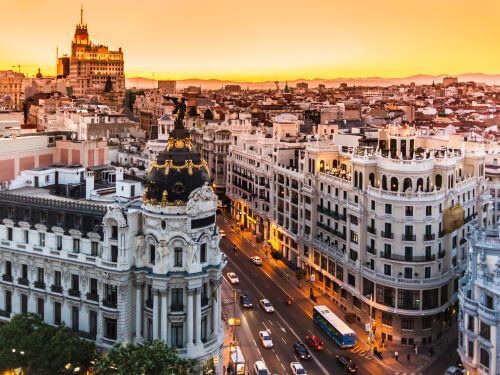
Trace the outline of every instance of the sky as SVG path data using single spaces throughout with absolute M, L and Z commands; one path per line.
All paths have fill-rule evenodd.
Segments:
M 126 75 L 158 79 L 210 78 L 249 81 L 363 77 L 402 77 L 419 74 L 500 73 L 500 0 L 228 0 L 24 0 L 0 0 L 0 70 L 11 69 L 13 65 L 23 65 L 20 71 L 31 76 L 40 68 L 45 75 L 55 75 L 56 49 L 61 53 L 69 53 L 75 27 L 80 18 L 80 5 L 84 6 L 84 22 L 88 24 L 90 39 L 95 43 L 105 44 L 114 50 L 123 47 Z

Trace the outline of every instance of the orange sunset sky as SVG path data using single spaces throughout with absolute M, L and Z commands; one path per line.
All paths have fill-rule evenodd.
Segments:
M 418 74 L 500 73 L 500 0 L 494 0 L 282 0 L 133 0 L 0 0 L 0 71 L 18 64 L 25 65 L 20 71 L 33 76 L 39 66 L 46 75 L 55 75 L 56 46 L 60 54 L 69 52 L 75 26 L 79 21 L 81 3 L 84 7 L 84 22 L 88 24 L 92 42 L 106 44 L 112 49 L 124 48 L 126 76 L 140 76 L 157 79 L 212 78 L 251 81 L 374 76 L 399 77 Z

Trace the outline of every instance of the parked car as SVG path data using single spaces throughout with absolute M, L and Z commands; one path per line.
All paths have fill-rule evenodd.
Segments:
M 254 374 L 257 375 L 271 375 L 264 361 L 256 361 L 254 364 Z
M 298 357 L 298 358 L 302 360 L 307 360 L 311 358 L 310 354 L 305 345 L 301 342 L 295 342 L 293 345 L 294 351 Z
M 222 238 L 226 237 L 226 234 L 224 230 L 220 229 L 219 230 L 220 235 Z
M 267 313 L 272 313 L 275 311 L 273 306 L 268 299 L 261 299 L 260 302 L 260 304 L 262 308 Z
M 338 363 L 345 371 L 349 373 L 354 374 L 357 372 L 357 365 L 350 358 L 343 356 L 336 356 L 336 359 Z
M 314 350 L 316 351 L 320 351 L 324 349 L 324 344 L 317 336 L 313 335 L 311 336 L 306 336 L 305 343 Z
M 265 349 L 266 348 L 272 348 L 273 346 L 273 342 L 270 333 L 266 330 L 262 330 L 264 331 L 259 331 L 259 335 L 261 342 Z
M 291 362 L 290 365 L 291 370 L 293 375 L 307 375 L 307 371 L 304 368 L 300 362 Z
M 231 284 L 239 284 L 239 279 L 235 273 L 233 272 L 229 272 L 228 274 L 227 272 L 227 277 L 229 280 Z
M 244 294 L 240 294 L 240 304 L 245 308 L 252 308 L 253 306 L 253 305 L 248 295 Z
M 258 256 L 253 256 L 250 258 L 252 262 L 256 265 L 261 266 L 262 264 L 262 259 Z
M 459 368 L 455 366 L 451 366 L 446 370 L 445 375 L 464 375 L 465 373 L 465 371 L 464 370 Z

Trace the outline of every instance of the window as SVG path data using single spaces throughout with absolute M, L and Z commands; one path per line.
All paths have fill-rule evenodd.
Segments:
M 472 332 L 474 332 L 474 316 L 468 315 L 468 320 L 467 329 Z
M 490 309 L 493 309 L 493 297 L 490 295 L 485 295 L 485 306 Z
M 45 246 L 45 233 L 39 233 L 39 246 Z
M 200 247 L 200 263 L 205 263 L 207 260 L 207 245 L 206 243 L 202 243 Z
M 38 282 L 42 282 L 43 284 L 44 280 L 44 269 L 40 267 L 38 267 L 37 270 L 37 280 Z
M 116 306 L 117 304 L 117 287 L 109 284 L 104 284 L 104 298 L 107 304 L 109 305 Z
M 343 277 L 343 267 L 341 265 L 337 264 L 336 265 L 336 277 L 337 279 L 342 281 L 344 280 Z
M 181 288 L 173 288 L 172 291 L 172 303 L 171 301 L 173 311 L 178 311 L 183 309 L 183 289 Z
M 57 324 L 61 324 L 61 303 L 57 302 L 54 302 L 54 323 Z
M 5 261 L 5 269 L 4 274 L 10 276 L 12 276 L 12 265 L 11 261 Z
M 21 275 L 22 275 L 21 277 L 26 280 L 28 279 L 28 269 L 27 264 L 22 264 L 22 270 Z
M 150 264 L 155 265 L 156 254 L 155 251 L 155 246 L 154 244 L 150 244 L 149 247 L 149 252 Z
M 489 325 L 483 322 L 480 322 L 480 336 L 488 340 L 490 340 L 491 335 L 490 334 L 491 330 Z
M 424 272 L 424 277 L 427 279 L 431 277 L 431 267 L 425 267 Z
M 171 346 L 175 348 L 182 348 L 184 344 L 183 343 L 183 323 L 171 323 Z
M 114 226 L 111 226 L 111 239 L 113 240 L 117 240 L 118 238 L 118 227 L 116 225 L 112 225 Z
M 490 366 L 489 359 L 489 355 L 488 351 L 484 348 L 481 348 L 480 351 L 480 361 L 481 365 L 487 368 L 491 367 Z
M 72 306 L 71 309 L 71 318 L 72 330 L 76 332 L 80 331 L 79 330 L 79 308 L 76 306 Z
M 413 269 L 410 267 L 404 267 L 404 278 L 407 279 L 412 279 L 413 273 Z
M 426 216 L 432 216 L 432 206 L 426 206 Z
M 72 274 L 71 277 L 71 289 L 75 291 L 78 291 L 79 289 L 79 275 Z
M 117 323 L 116 319 L 104 318 L 105 329 L 104 330 L 104 337 L 107 339 L 112 340 L 116 340 L 117 338 Z
M 21 313 L 27 313 L 28 311 L 28 296 L 25 294 L 21 294 L 20 297 L 21 309 Z
M 97 279 L 93 278 L 90 278 L 89 289 L 89 293 L 94 296 L 97 295 Z
M 90 310 L 89 313 L 89 333 L 91 337 L 95 338 L 97 334 L 97 312 L 93 310 Z
M 348 284 L 354 287 L 355 287 L 355 276 L 350 273 L 348 273 Z
M 182 248 L 175 248 L 174 251 L 174 266 L 177 267 L 182 267 Z
M 392 328 L 392 315 L 388 313 L 382 312 L 382 324 L 387 326 L 391 326 Z
M 422 329 L 427 329 L 432 327 L 432 316 L 425 316 L 427 317 L 423 317 L 422 322 Z
M 474 341 L 472 340 L 468 340 L 468 352 L 467 354 L 469 358 L 473 358 L 474 356 Z
M 61 249 L 62 251 L 62 236 L 58 235 L 56 237 L 56 249 L 60 251 Z
M 44 299 L 42 298 L 37 298 L 37 313 L 42 319 L 43 321 L 44 317 Z
M 374 211 L 376 207 L 375 202 L 374 200 L 371 200 L 371 210 L 373 210 Z
M 398 308 L 401 309 L 415 310 L 419 310 L 420 300 L 420 290 L 411 290 L 399 289 L 398 294 Z
M 118 247 L 115 245 L 111 245 L 111 257 L 110 261 L 115 263 L 117 262 L 118 254 Z
M 411 217 L 412 215 L 413 217 L 413 206 L 405 206 L 405 216 Z
M 395 289 L 393 288 L 377 284 L 376 287 L 376 302 L 379 303 L 383 304 L 387 306 L 394 307 L 394 301 Z
M 353 243 L 358 244 L 358 233 L 353 231 L 350 231 L 351 236 L 350 237 L 352 238 L 350 238 Z
M 402 319 L 401 324 L 401 328 L 404 329 L 409 330 L 413 330 L 414 328 L 414 320 L 412 319 Z
M 23 230 L 23 242 L 27 244 L 28 242 L 29 244 L 29 231 L 27 230 Z
M 387 264 L 384 264 L 384 274 L 388 276 L 391 276 L 391 265 Z
M 388 214 L 392 214 L 392 205 L 390 204 L 385 204 L 385 213 Z
M 99 243 L 96 241 L 92 241 L 91 244 L 91 256 L 98 256 L 98 249 Z
M 80 239 L 76 238 L 74 238 L 73 241 L 73 252 L 75 253 L 79 253 L 80 251 Z

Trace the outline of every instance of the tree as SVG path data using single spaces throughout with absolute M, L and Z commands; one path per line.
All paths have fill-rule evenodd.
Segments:
M 178 356 L 175 349 L 167 346 L 163 341 L 156 340 L 147 342 L 143 344 L 115 344 L 108 354 L 98 359 L 95 368 L 96 374 L 101 375 L 116 374 L 139 375 L 168 375 L 197 374 L 200 370 L 198 362 L 194 360 L 183 359 Z
M 91 363 L 97 356 L 96 346 L 94 342 L 81 339 L 74 335 L 72 331 L 63 325 L 59 326 L 52 326 L 45 323 L 38 314 L 21 314 L 13 317 L 10 322 L 0 327 L 0 371 L 20 367 L 28 374 L 50 375 L 68 373 L 67 364 L 71 364 L 72 368 L 79 367 L 83 371 L 91 367 Z
M 301 289 L 302 285 L 302 280 L 304 279 L 305 275 L 305 273 L 303 269 L 298 269 L 295 274 L 296 277 L 299 283 L 299 286 Z

